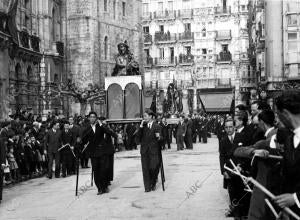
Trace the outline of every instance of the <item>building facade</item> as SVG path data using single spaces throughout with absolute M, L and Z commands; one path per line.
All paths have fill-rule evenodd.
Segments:
M 256 63 L 255 67 L 256 69 L 258 81 L 258 87 L 255 93 L 257 98 L 259 98 L 261 91 L 266 91 L 269 102 L 271 105 L 274 99 L 282 90 L 290 88 L 300 88 L 300 52 L 299 23 L 300 1 L 296 0 L 290 1 L 282 1 L 284 0 L 274 1 L 257 0 L 255 1 L 251 1 L 251 13 L 252 21 L 249 26 L 251 33 L 251 47 L 255 53 Z
M 54 86 L 55 82 L 63 80 L 64 66 L 64 45 L 61 39 L 62 35 L 62 26 L 61 14 L 62 2 L 59 0 L 48 0 L 44 1 L 32 0 L 4 0 L 0 2 L 0 40 L 1 44 L 0 51 L 1 63 L 0 61 L 1 77 L 0 83 L 1 89 L 0 97 L 2 101 L 1 106 L 2 117 L 6 117 L 8 114 L 23 110 L 30 110 L 35 114 L 41 114 L 51 109 L 63 109 L 63 100 L 52 100 L 52 102 L 46 102 L 40 95 L 42 91 Z M 43 59 L 44 74 L 41 74 L 40 67 Z
M 136 60 L 140 63 L 140 69 L 143 70 L 143 61 L 142 56 L 143 52 L 142 29 L 140 18 L 141 18 L 141 0 L 87 0 L 83 1 L 79 0 L 68 0 L 66 8 L 67 27 L 66 36 L 67 52 L 66 56 L 67 60 L 67 70 L 68 74 L 79 88 L 85 88 L 90 84 L 96 84 L 104 89 L 104 77 L 111 76 L 115 63 L 115 57 L 118 53 L 117 45 L 122 42 L 127 42 L 131 51 L 134 55 Z M 105 106 L 101 104 L 94 106 L 94 109 L 102 115 L 105 115 Z M 73 105 L 72 112 L 79 112 L 78 106 Z
M 178 88 L 183 91 L 183 100 L 184 112 L 194 111 L 200 108 L 200 97 L 208 111 L 215 112 L 219 112 L 228 111 L 233 97 L 238 102 L 247 102 L 247 96 L 244 95 L 245 90 L 254 86 L 255 82 L 255 72 L 250 64 L 249 55 L 249 32 L 247 28 L 247 22 L 249 18 L 248 4 L 248 0 L 218 0 L 210 1 L 188 0 L 143 0 L 143 15 L 145 76 L 145 84 L 149 91 L 154 89 L 160 91 L 160 103 L 162 103 L 169 83 L 175 80 Z

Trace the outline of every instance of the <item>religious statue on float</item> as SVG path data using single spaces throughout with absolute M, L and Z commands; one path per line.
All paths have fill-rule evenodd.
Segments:
M 125 43 L 119 43 L 117 47 L 118 47 L 118 53 L 115 59 L 116 63 L 116 64 L 113 71 L 112 76 L 117 76 L 136 75 L 140 75 L 139 66 L 139 64 L 135 60 L 133 55 L 129 49 L 129 47 L 127 43 L 127 41 L 123 42 Z
M 176 114 L 181 113 L 183 109 L 182 100 L 182 91 L 177 90 L 177 89 L 174 83 L 170 83 L 167 90 L 167 96 L 164 103 L 164 112 L 169 114 L 172 115 Z

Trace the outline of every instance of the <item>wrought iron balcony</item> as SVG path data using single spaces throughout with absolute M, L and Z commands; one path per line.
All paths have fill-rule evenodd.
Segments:
M 152 13 L 150 12 L 145 12 L 143 13 L 142 14 L 142 20 L 151 20 L 152 18 Z
M 215 13 L 216 15 L 225 14 L 230 14 L 231 12 L 231 7 L 225 7 L 227 8 L 221 7 L 216 7 L 215 9 Z
M 232 60 L 232 56 L 230 52 L 222 52 L 224 51 L 220 52 L 217 58 L 217 63 L 230 63 Z
M 152 35 L 151 35 L 148 33 L 144 33 L 144 44 L 151 44 L 152 42 Z
M 164 58 L 155 58 L 154 61 L 154 65 L 157 66 L 172 66 L 176 65 L 177 61 L 178 60 L 174 57 L 168 57 Z
M 216 87 L 221 88 L 230 88 L 231 86 L 231 78 L 218 78 L 216 81 Z
M 180 33 L 179 36 L 178 40 L 181 41 L 193 41 L 194 39 L 194 33 L 192 32 L 182 32 L 184 33 Z
M 154 12 L 154 19 L 175 19 L 176 15 L 175 11 L 171 10 L 167 10 L 163 11 L 158 11 Z
M 191 54 L 180 54 L 179 57 L 179 64 L 185 65 L 186 64 L 190 65 L 194 63 L 194 56 Z
M 64 56 L 64 43 L 59 41 L 57 41 L 56 44 L 56 49 L 57 53 L 61 56 Z
M 178 17 L 181 18 L 192 18 L 193 16 L 193 10 L 191 9 L 186 9 L 182 10 L 178 10 Z
M 258 0 L 256 7 L 258 9 L 264 9 L 264 0 Z
M 217 31 L 216 34 L 216 40 L 231 40 L 232 36 L 231 35 L 231 30 L 225 30 L 221 31 Z
M 242 87 L 253 87 L 253 85 L 256 85 L 257 81 L 258 80 L 254 77 L 242 77 L 240 82 Z
M 158 43 L 167 43 L 176 42 L 176 34 L 172 34 L 169 32 L 163 33 L 165 32 L 156 32 L 155 35 L 155 42 Z

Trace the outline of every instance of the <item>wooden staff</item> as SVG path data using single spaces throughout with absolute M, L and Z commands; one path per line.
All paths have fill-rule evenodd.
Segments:
M 81 153 L 83 153 L 85 151 L 89 144 L 89 141 L 88 143 L 84 145 L 84 148 Z
M 64 145 L 60 148 L 57 150 L 59 151 L 69 145 L 70 144 L 66 144 Z
M 243 179 L 251 182 L 259 189 L 263 192 L 269 197 L 273 200 L 275 199 L 275 195 L 268 190 L 262 185 L 254 179 L 251 177 L 247 178 L 249 177 L 244 176 L 238 172 L 235 171 L 229 168 L 225 165 L 224 168 L 229 171 L 235 174 L 240 176 Z M 300 217 L 289 208 L 287 207 L 283 208 L 283 210 L 288 214 L 295 218 L 296 220 L 300 220 Z
M 275 209 L 269 200 L 269 199 L 266 198 L 265 201 L 267 205 L 270 209 L 273 214 L 276 218 L 277 220 L 279 217 L 279 216 Z
M 78 187 L 79 173 L 79 156 L 76 160 L 77 167 L 76 168 L 76 185 L 75 196 L 79 195 L 78 194 Z
M 245 179 L 243 178 L 242 177 L 243 182 L 247 189 L 246 191 L 252 192 L 252 190 Z M 241 175 L 241 174 L 238 168 L 234 163 L 231 158 L 230 161 L 234 168 L 238 174 L 240 177 Z
M 273 200 L 274 198 L 275 200 L 275 195 L 273 194 L 269 191 L 262 185 L 251 177 L 247 179 L 250 181 L 258 188 Z M 283 208 L 283 210 L 288 214 L 295 218 L 295 219 L 300 220 L 300 217 L 289 208 L 287 207 Z

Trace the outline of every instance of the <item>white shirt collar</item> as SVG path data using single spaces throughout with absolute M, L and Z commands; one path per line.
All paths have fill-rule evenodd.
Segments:
M 231 137 L 232 137 L 234 141 L 235 135 L 235 131 L 232 135 L 228 135 L 229 141 Z
M 153 121 L 149 122 L 148 123 L 148 128 L 150 126 L 151 129 L 152 127 Z
M 300 127 L 297 128 L 293 131 L 295 135 L 294 136 L 293 140 L 294 144 L 294 148 L 297 148 L 300 143 Z
M 297 128 L 293 130 L 295 131 L 293 131 L 296 136 L 298 136 L 299 139 L 300 137 L 300 127 Z
M 237 129 L 237 132 L 240 133 L 241 133 L 244 128 L 244 126 L 240 127 L 242 128 Z
M 95 134 L 96 124 L 91 124 L 91 126 Z
M 268 129 L 267 130 L 265 133 L 265 137 L 267 137 L 270 132 L 275 128 L 273 127 L 271 127 Z

